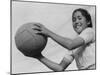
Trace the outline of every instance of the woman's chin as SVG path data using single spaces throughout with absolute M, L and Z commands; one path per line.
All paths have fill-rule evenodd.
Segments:
M 76 31 L 79 35 L 81 32 L 80 30 L 76 30 Z

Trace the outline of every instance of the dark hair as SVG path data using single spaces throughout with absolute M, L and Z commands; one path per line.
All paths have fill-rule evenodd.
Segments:
M 78 11 L 80 11 L 82 15 L 86 18 L 87 22 L 91 22 L 90 23 L 88 26 L 88 27 L 92 27 L 92 22 L 91 17 L 87 10 L 81 8 L 74 10 L 74 11 L 72 15 L 73 18 L 74 13 Z

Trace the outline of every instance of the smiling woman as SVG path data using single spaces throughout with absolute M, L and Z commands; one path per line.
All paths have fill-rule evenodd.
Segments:
M 63 59 L 60 64 L 55 63 L 51 61 L 46 58 L 45 58 L 41 53 L 39 57 L 34 57 L 36 58 L 41 62 L 51 69 L 55 71 L 64 71 L 72 62 L 74 58 L 75 58 L 77 66 L 79 70 L 84 69 L 95 69 L 95 48 L 91 46 L 95 46 L 95 35 L 93 30 L 92 27 L 87 27 L 89 26 L 91 21 L 91 17 L 89 16 L 90 19 L 87 19 L 86 16 L 83 15 L 84 12 L 86 12 L 85 15 L 88 15 L 87 11 L 85 9 L 79 8 L 80 9 L 76 9 L 73 13 L 72 19 L 73 25 L 74 30 L 79 34 L 73 39 L 67 38 L 68 37 L 63 37 L 51 31 L 44 26 L 42 26 L 38 24 L 36 26 L 39 28 L 34 28 L 34 30 L 38 30 L 39 32 L 37 33 L 47 36 L 52 39 L 59 44 L 65 48 L 69 50 L 72 50 L 73 52 L 73 53 L 65 58 L 65 56 Z M 72 49 L 75 49 L 78 48 L 74 53 L 74 50 Z M 91 68 L 89 68 L 87 67 L 91 66 Z
M 93 70 L 94 68 L 93 63 L 95 66 L 95 47 L 94 42 L 95 44 L 95 40 L 94 35 L 95 37 L 94 31 L 92 27 L 88 26 L 90 21 L 89 17 L 85 16 L 86 15 L 85 12 L 78 11 L 75 10 L 79 9 L 80 7 L 83 11 L 83 9 L 88 10 L 89 14 L 90 13 L 93 25 L 94 28 L 95 26 L 95 6 L 91 6 L 87 5 L 86 6 L 80 5 L 65 4 L 55 3 L 36 2 L 18 1 L 13 1 L 12 4 L 12 72 L 13 74 L 22 73 L 27 73 L 46 72 L 59 71 L 85 69 L 90 69 L 90 66 Z M 15 41 L 15 36 L 18 29 L 21 25 L 27 23 L 31 23 L 29 22 L 34 22 L 38 24 L 34 25 L 38 27 L 34 28 L 32 27 L 31 32 L 37 31 L 36 34 L 42 34 L 49 38 L 46 46 L 41 53 L 38 53 L 37 55 L 30 58 L 30 57 L 25 56 L 17 49 Z M 30 39 L 31 35 L 27 35 L 24 39 L 24 40 L 29 37 Z M 28 43 L 24 42 L 23 44 L 30 46 L 34 46 L 33 45 L 29 45 Z M 35 46 L 37 42 L 33 37 L 32 38 L 31 37 L 30 43 L 32 39 L 33 38 L 34 41 L 36 41 Z M 39 25 L 38 23 L 44 24 L 40 26 Z M 76 11 L 75 14 L 73 11 Z M 26 30 L 28 28 L 27 26 Z M 20 42 L 21 38 L 19 41 Z M 76 64 L 77 62 L 77 66 Z

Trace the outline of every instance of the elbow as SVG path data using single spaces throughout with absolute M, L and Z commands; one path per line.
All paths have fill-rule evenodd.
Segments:
M 72 43 L 69 43 L 67 49 L 71 50 L 75 49 L 74 48 Z
M 61 72 L 65 70 L 63 67 L 61 67 L 54 72 Z
M 68 48 L 70 51 L 74 49 L 76 49 L 72 46 Z
M 61 69 L 60 71 L 64 71 L 66 69 L 62 68 Z
M 61 72 L 65 70 L 66 69 L 62 68 L 58 71 Z
M 69 42 L 65 43 L 65 48 L 67 48 L 69 50 L 73 50 L 74 49 L 73 46 L 73 41 L 71 39 Z

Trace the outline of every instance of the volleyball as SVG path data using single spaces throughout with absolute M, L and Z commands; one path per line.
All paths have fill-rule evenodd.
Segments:
M 36 27 L 35 24 L 37 23 L 32 22 L 34 23 L 29 23 L 23 24 L 21 27 L 20 26 L 16 32 L 15 37 L 15 43 L 18 50 L 22 52 L 25 56 L 30 56 L 28 57 L 34 56 L 41 52 L 45 47 L 47 43 L 47 37 L 44 35 L 40 34 L 36 34 L 36 30 L 31 29 Z

